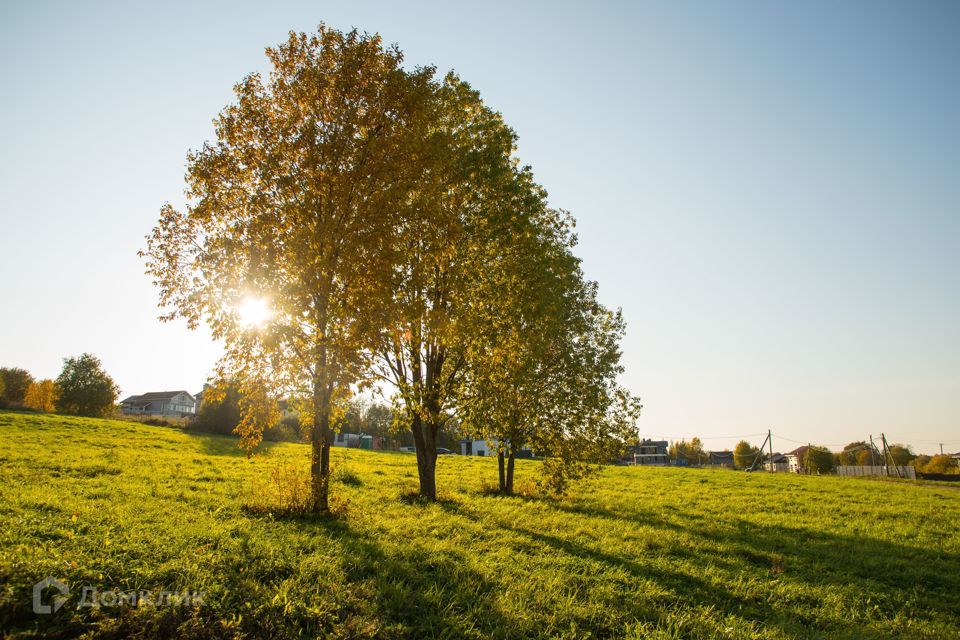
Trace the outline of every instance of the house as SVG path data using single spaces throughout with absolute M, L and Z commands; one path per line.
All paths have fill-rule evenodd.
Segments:
M 470 456 L 486 456 L 488 455 L 495 456 L 497 452 L 498 441 L 492 441 L 492 446 L 484 440 L 466 439 L 462 439 L 460 442 L 461 455 Z
M 804 445 L 786 454 L 788 465 L 788 471 L 795 473 L 802 473 L 805 471 L 804 466 L 804 458 L 809 446 Z
M 335 434 L 333 445 L 338 447 L 359 448 L 361 444 L 361 434 L 340 432 Z
M 202 390 L 193 395 L 196 403 L 196 410 L 198 413 L 203 402 L 203 398 L 206 391 L 210 388 L 210 384 L 204 383 Z
M 185 390 L 173 391 L 151 392 L 140 395 L 133 395 L 121 401 L 121 412 L 125 415 L 142 415 L 151 416 L 182 417 L 196 414 L 197 403 L 194 397 Z
M 782 472 L 786 472 L 790 471 L 790 463 L 788 457 L 779 453 L 774 453 L 773 455 L 766 458 L 764 464 L 764 468 L 769 471 Z
M 668 453 L 669 444 L 666 440 L 656 441 L 645 439 L 640 442 L 628 448 L 625 460 L 628 464 L 641 465 L 670 465 Z
M 706 464 L 710 466 L 732 469 L 734 468 L 734 454 L 730 451 L 708 451 Z
M 499 444 L 496 439 L 490 440 L 462 439 L 460 442 L 460 454 L 467 456 L 496 456 L 498 452 Z M 534 456 L 533 451 L 528 447 L 523 447 L 520 451 L 513 454 L 516 459 L 532 459 Z

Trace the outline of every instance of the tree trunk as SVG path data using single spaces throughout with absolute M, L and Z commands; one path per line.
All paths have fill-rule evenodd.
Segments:
M 498 452 L 497 459 L 498 457 L 499 485 L 499 491 L 502 493 L 506 493 L 507 489 L 504 461 L 504 454 L 501 448 Z
M 311 464 L 311 487 L 312 511 L 316 513 L 325 513 L 329 511 L 328 495 L 329 491 L 330 442 L 330 411 L 328 395 L 318 390 L 315 394 L 314 420 L 311 430 L 311 443 L 312 447 Z
M 514 467 L 515 459 L 513 449 L 511 448 L 508 455 L 505 491 L 506 495 L 513 495 L 514 481 Z
M 419 416 L 414 416 L 411 425 L 415 443 L 420 488 L 419 492 L 420 496 L 429 500 L 436 500 L 436 461 L 437 457 L 436 446 L 437 426 L 428 423 L 424 423 Z

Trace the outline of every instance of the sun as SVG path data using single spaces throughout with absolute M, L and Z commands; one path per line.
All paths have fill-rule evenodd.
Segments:
M 237 309 L 238 316 L 241 324 L 249 328 L 254 328 L 261 327 L 271 317 L 272 313 L 267 300 L 260 298 L 249 297 L 244 299 Z

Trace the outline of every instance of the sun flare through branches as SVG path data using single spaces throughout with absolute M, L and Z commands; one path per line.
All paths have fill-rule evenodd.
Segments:
M 237 306 L 236 311 L 240 322 L 244 327 L 253 329 L 262 327 L 268 321 L 272 315 L 272 311 L 267 300 L 262 298 L 252 297 L 247 297 Z

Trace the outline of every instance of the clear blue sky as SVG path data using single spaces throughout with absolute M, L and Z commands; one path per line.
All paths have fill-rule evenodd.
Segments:
M 97 353 L 126 393 L 175 388 L 199 389 L 219 352 L 206 333 L 156 321 L 156 295 L 136 254 L 165 200 L 182 205 L 185 153 L 212 136 L 211 118 L 231 99 L 231 85 L 250 71 L 266 68 L 263 47 L 281 42 L 289 29 L 310 30 L 320 22 L 378 32 L 404 49 L 410 63 L 457 69 L 520 134 L 519 153 L 549 192 L 552 205 L 571 210 L 579 221 L 580 253 L 606 304 L 622 307 L 628 322 L 624 383 L 645 400 L 642 434 L 671 437 L 701 435 L 709 447 L 732 447 L 735 435 L 767 431 L 801 442 L 840 444 L 883 432 L 922 451 L 960 450 L 960 8 L 957 2 L 663 2 L 568 6 L 513 1 L 504 3 L 285 2 L 115 3 L 4 2 L 0 11 L 3 92 L 0 113 L 0 364 L 21 366 L 44 378 L 57 375 L 64 355 Z M 791 450 L 796 444 L 780 438 L 774 448 Z

